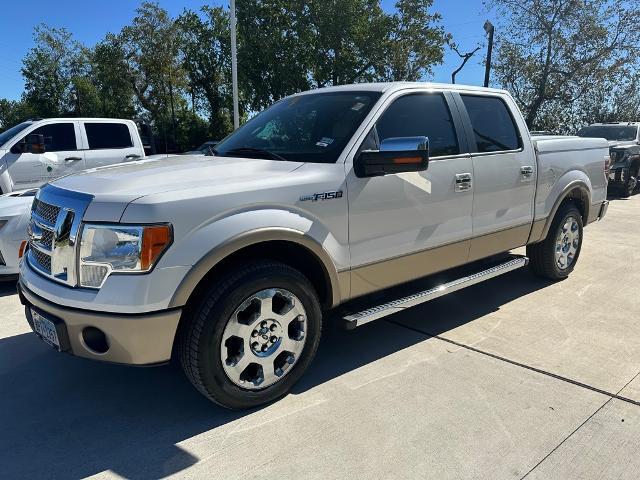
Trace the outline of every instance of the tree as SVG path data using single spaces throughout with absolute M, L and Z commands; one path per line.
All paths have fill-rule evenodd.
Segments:
M 96 44 L 91 53 L 91 64 L 90 75 L 97 94 L 99 115 L 107 117 L 122 118 L 133 118 L 136 114 L 133 102 L 133 90 L 125 54 L 122 38 L 109 32 L 103 40 Z
M 231 81 L 229 15 L 225 10 L 219 7 L 210 7 L 206 6 L 201 9 L 203 18 L 194 12 L 187 9 L 175 22 L 179 28 L 182 66 L 188 78 L 188 86 L 194 113 L 198 102 L 203 99 L 209 120 L 210 134 L 211 138 L 221 139 L 229 133 L 233 128 L 231 116 Z
M 87 52 L 82 45 L 73 39 L 71 34 L 64 28 L 54 28 L 43 24 L 34 29 L 34 40 L 36 44 L 27 54 L 23 60 L 22 72 L 25 82 L 24 98 L 36 115 L 46 117 L 80 113 L 83 106 L 82 95 L 85 91 L 78 95 L 80 89 L 87 85 L 77 79 L 86 76 L 87 63 Z
M 21 100 L 20 101 L 16 101 L 4 99 L 0 99 L 0 131 L 5 130 L 29 118 L 34 116 L 30 106 L 25 102 Z
M 443 26 L 439 25 L 442 17 L 437 13 L 429 13 L 433 5 L 433 0 L 399 0 L 396 4 L 397 13 L 393 15 L 393 28 L 388 42 L 389 50 L 389 60 L 387 79 L 392 80 L 399 80 L 416 81 L 433 72 L 432 67 L 443 62 L 445 45 L 451 42 L 451 35 L 446 33 Z
M 240 76 L 246 96 L 251 99 L 249 106 L 254 109 L 262 108 L 287 95 L 310 88 L 358 82 L 388 80 L 418 80 L 430 73 L 432 66 L 442 62 L 444 46 L 449 37 L 439 25 L 440 15 L 430 13 L 433 0 L 398 0 L 395 13 L 387 13 L 381 7 L 379 0 L 245 0 L 238 5 Z
M 159 128 L 167 146 L 169 142 L 167 134 L 170 126 L 172 140 L 175 145 L 177 132 L 176 117 L 176 103 L 186 86 L 186 75 L 179 62 L 179 46 L 177 26 L 166 10 L 162 9 L 157 3 L 143 2 L 136 11 L 137 13 L 131 25 L 122 28 L 121 39 L 127 65 L 127 77 L 137 100 L 142 107 L 149 112 L 151 121 Z
M 498 47 L 497 56 L 494 66 L 494 74 L 499 83 L 511 92 L 522 109 L 529 127 L 548 128 L 561 122 L 562 112 L 575 112 L 575 105 L 594 97 L 595 91 L 616 82 L 624 72 L 624 67 L 637 55 L 639 31 L 636 24 L 639 13 L 637 6 L 625 0 L 491 0 L 487 3 L 495 8 L 501 21 L 497 43 Z

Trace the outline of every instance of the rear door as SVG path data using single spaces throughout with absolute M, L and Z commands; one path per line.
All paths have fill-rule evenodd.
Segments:
M 473 193 L 470 187 L 458 180 L 472 174 L 472 163 L 464 136 L 459 134 L 460 117 L 448 93 L 421 90 L 400 93 L 385 102 L 381 112 L 358 149 L 376 149 L 385 138 L 427 136 L 430 143 L 430 159 L 428 169 L 422 172 L 393 174 L 380 177 L 358 178 L 352 169 L 353 157 L 347 157 L 349 214 L 349 237 L 352 267 L 351 276 L 352 295 L 357 296 L 417 278 L 466 262 L 472 233 L 472 214 Z
M 8 168 L 13 184 L 14 190 L 38 187 L 47 182 L 70 173 L 84 169 L 85 165 L 84 153 L 79 148 L 79 126 L 77 121 L 52 121 L 25 131 L 24 135 L 17 143 L 26 141 L 26 136 L 32 134 L 43 135 L 45 146 L 45 153 L 15 153 L 15 149 L 6 156 Z
M 82 121 L 85 142 L 87 167 L 91 168 L 120 163 L 140 159 L 142 155 L 141 149 L 134 144 L 134 137 L 130 124 L 121 122 Z
M 473 238 L 470 251 L 470 261 L 506 251 L 526 244 L 532 225 L 537 168 L 533 146 L 529 139 L 527 128 L 517 110 L 512 100 L 506 96 L 486 94 L 461 94 L 457 96 L 466 125 L 473 162 L 473 184 L 474 192 L 473 215 Z

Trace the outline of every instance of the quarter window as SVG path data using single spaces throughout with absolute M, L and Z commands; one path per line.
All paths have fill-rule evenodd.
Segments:
M 89 146 L 89 149 L 116 149 L 133 147 L 133 143 L 131 137 L 128 126 L 120 123 L 84 123 L 85 129 Z
M 379 142 L 389 138 L 400 137 L 425 136 L 429 139 L 430 157 L 453 155 L 460 153 L 458 142 L 452 118 L 444 98 L 442 94 L 423 94 L 409 94 L 396 99 L 378 121 L 376 125 Z
M 515 150 L 522 146 L 517 127 L 508 108 L 502 99 L 496 97 L 461 95 L 463 101 L 469 116 L 475 136 L 477 152 L 493 152 Z
M 72 151 L 77 150 L 76 138 L 74 124 L 72 123 L 57 123 L 40 126 L 29 134 L 43 135 L 45 144 L 45 149 L 47 152 L 66 151 Z

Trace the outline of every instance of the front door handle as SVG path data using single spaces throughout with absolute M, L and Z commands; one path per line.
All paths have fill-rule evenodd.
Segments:
M 524 179 L 528 179 L 532 177 L 534 172 L 534 168 L 531 166 L 522 166 L 521 169 L 521 174 L 523 178 Z
M 461 173 L 455 175 L 455 192 L 463 192 L 468 191 L 472 189 L 472 177 L 471 173 Z
M 69 163 L 79 161 L 83 160 L 82 159 L 82 157 L 67 157 L 66 156 L 65 161 Z

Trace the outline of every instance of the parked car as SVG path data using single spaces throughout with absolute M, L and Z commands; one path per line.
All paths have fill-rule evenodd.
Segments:
M 94 118 L 50 118 L 52 119 L 30 120 L 16 125 L 0 134 L 0 193 L 8 193 L 13 191 L 37 187 L 58 177 L 89 168 L 142 159 L 145 154 L 137 127 L 133 121 L 116 119 Z
M 611 164 L 608 176 L 610 188 L 619 192 L 624 197 L 630 197 L 640 184 L 640 123 L 614 122 L 598 123 L 582 128 L 577 135 L 581 137 L 598 137 L 607 139 L 610 147 Z
M 0 196 L 0 279 L 5 279 L 9 276 L 14 276 L 18 274 L 19 259 L 24 252 L 28 236 L 27 231 L 30 219 L 30 208 L 37 189 L 18 191 Z
M 288 392 L 313 360 L 328 310 L 350 329 L 529 264 L 536 275 L 555 280 L 568 277 L 582 252 L 583 226 L 603 217 L 607 211 L 605 166 L 609 155 L 606 140 L 571 137 L 532 138 L 512 97 L 506 91 L 463 86 L 414 83 L 388 83 L 333 87 L 289 96 L 258 115 L 216 146 L 217 157 L 172 157 L 164 161 L 115 166 L 64 177 L 40 189 L 33 204 L 29 250 L 21 266 L 19 290 L 29 324 L 38 335 L 56 349 L 91 359 L 138 365 L 165 363 L 175 354 L 194 386 L 208 398 L 229 408 L 247 408 L 277 399 Z M 526 244 L 527 257 L 504 253 Z M 428 285 L 437 271 L 448 279 Z
M 529 132 L 531 136 L 551 136 L 555 135 L 553 133 L 549 131 L 539 130 L 533 130 Z
M 208 141 L 199 146 L 197 149 L 190 151 L 184 153 L 187 155 L 205 155 L 210 156 L 214 155 L 215 151 L 215 146 L 220 142 L 211 140 L 213 141 Z

